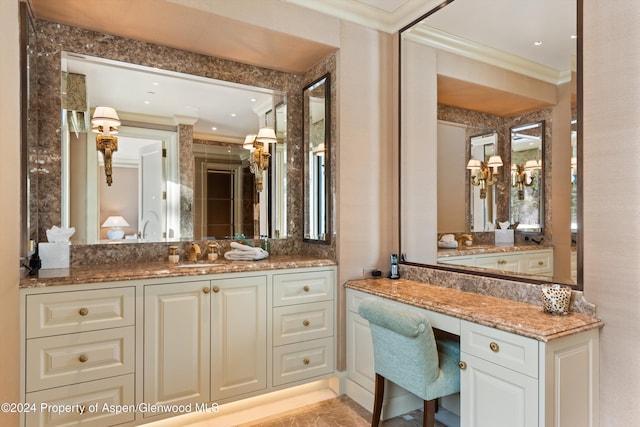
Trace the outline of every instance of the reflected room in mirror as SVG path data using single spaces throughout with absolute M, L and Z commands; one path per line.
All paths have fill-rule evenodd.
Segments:
M 405 262 L 425 266 L 455 265 L 457 269 L 500 277 L 575 284 L 577 212 L 576 194 L 580 183 L 575 184 L 576 155 L 574 134 L 569 124 L 580 101 L 576 101 L 577 9 L 575 0 L 542 0 L 515 14 L 508 0 L 474 2 L 454 1 L 434 10 L 400 32 L 400 187 L 400 251 Z M 523 14 L 536 32 L 536 37 L 545 39 L 544 49 L 534 46 L 529 34 L 520 25 Z M 496 253 L 505 254 L 492 260 Z M 554 158 L 568 160 L 554 162 Z
M 286 236 L 286 95 L 281 92 L 65 52 L 62 56 L 62 164 L 62 225 L 76 227 L 73 244 L 114 243 L 114 239 L 107 239 L 108 227 L 101 227 L 109 216 L 120 216 L 126 220 L 122 242 L 154 242 L 202 239 L 228 239 L 240 234 L 250 238 Z M 97 130 L 91 128 L 90 117 L 98 106 L 107 106 L 116 110 L 121 125 L 110 129 L 117 134 L 117 142 L 111 156 L 112 184 L 105 183 L 105 154 L 96 149 Z M 269 161 L 259 167 L 254 162 L 257 143 L 244 147 L 245 138 L 268 126 L 274 134 L 273 143 L 261 145 L 260 157 Z
M 303 122 L 304 142 L 303 146 L 304 158 L 304 240 L 330 244 L 330 206 L 329 161 L 330 157 L 329 150 L 329 108 L 330 104 L 329 95 L 329 76 L 325 75 L 303 89 Z

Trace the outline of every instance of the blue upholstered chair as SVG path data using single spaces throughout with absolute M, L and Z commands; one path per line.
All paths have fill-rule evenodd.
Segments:
M 375 374 L 375 393 L 372 426 L 378 426 L 381 413 L 385 378 L 424 400 L 424 426 L 434 426 L 435 404 L 437 398 L 459 392 L 460 388 L 460 373 L 458 365 L 460 357 L 459 343 L 452 340 L 436 339 L 427 317 L 419 311 L 407 308 L 377 298 L 366 298 L 358 307 L 359 314 L 369 322 L 373 339 Z

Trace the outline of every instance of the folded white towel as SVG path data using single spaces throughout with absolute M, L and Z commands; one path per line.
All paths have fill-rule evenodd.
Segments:
M 440 241 L 445 242 L 450 242 L 455 241 L 455 236 L 452 234 L 445 234 L 441 236 Z
M 267 258 L 269 255 L 269 253 L 261 248 L 257 247 L 253 247 L 235 242 L 231 242 L 230 247 L 235 248 L 229 251 L 224 254 L 224 257 L 229 260 L 259 260 Z

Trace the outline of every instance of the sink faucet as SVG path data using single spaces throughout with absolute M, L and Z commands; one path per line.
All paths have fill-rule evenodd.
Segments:
M 196 243 L 191 243 L 191 247 L 189 251 L 188 261 L 197 262 L 198 258 L 201 254 L 201 250 L 200 246 Z
M 466 242 L 472 242 L 472 236 L 469 234 L 462 234 L 457 237 L 458 247 L 462 246 L 464 242 L 466 245 Z

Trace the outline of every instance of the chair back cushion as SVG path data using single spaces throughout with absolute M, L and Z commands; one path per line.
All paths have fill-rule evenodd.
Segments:
M 375 372 L 425 400 L 425 391 L 428 385 L 436 380 L 440 374 L 438 351 L 432 328 L 427 317 L 416 310 L 404 307 L 376 298 L 367 298 L 360 303 L 358 310 L 360 316 L 369 321 L 373 339 Z

